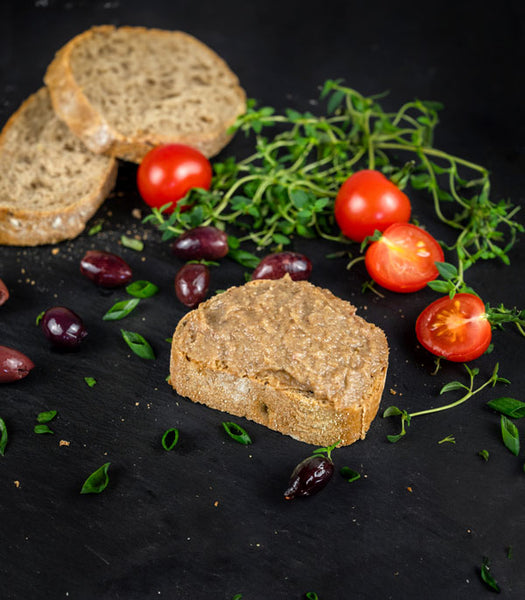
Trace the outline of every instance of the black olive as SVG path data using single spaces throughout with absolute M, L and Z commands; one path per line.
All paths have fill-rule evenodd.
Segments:
M 284 493 L 284 497 L 288 500 L 297 497 L 310 496 L 316 493 L 325 487 L 333 475 L 334 467 L 332 460 L 328 457 L 320 454 L 316 454 L 307 458 L 296 466 L 291 475 L 288 487 Z

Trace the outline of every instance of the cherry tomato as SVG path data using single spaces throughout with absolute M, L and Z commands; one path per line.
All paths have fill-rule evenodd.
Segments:
M 195 188 L 209 189 L 212 177 L 212 170 L 210 162 L 202 153 L 191 147 L 180 144 L 169 144 L 154 148 L 145 155 L 137 171 L 137 183 L 140 195 L 147 204 L 152 207 L 160 207 L 172 202 L 171 212 L 179 200 L 185 196 L 190 189 Z
M 372 243 L 368 248 L 365 255 L 365 266 L 372 279 L 383 287 L 395 292 L 412 292 L 422 289 L 429 281 L 434 280 L 439 274 L 434 262 L 444 262 L 444 253 L 438 242 L 426 231 L 414 225 L 407 223 L 395 223 L 386 229 L 379 240 Z
M 448 296 L 440 298 L 432 303 L 421 313 L 416 322 L 416 335 L 421 345 L 434 354 L 455 362 L 467 362 L 479 357 L 486 351 L 490 344 L 492 336 L 491 325 L 487 317 L 483 301 L 477 296 L 467 293 L 458 293 L 452 299 Z
M 380 172 L 372 170 L 363 170 L 357 172 L 348 178 L 342 185 L 336 197 L 334 209 L 335 218 L 339 227 L 344 235 L 354 241 L 361 242 L 368 236 L 373 235 L 375 230 L 383 231 L 393 223 L 409 221 L 411 211 L 411 205 L 407 196 L 393 183 Z

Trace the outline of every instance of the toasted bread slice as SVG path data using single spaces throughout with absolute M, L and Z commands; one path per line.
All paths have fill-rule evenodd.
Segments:
M 183 317 L 177 326 L 172 339 L 170 370 L 171 385 L 181 395 L 216 409 L 249 419 L 304 442 L 324 446 L 340 441 L 344 446 L 364 437 L 378 409 L 384 386 L 388 362 L 388 344 L 383 331 L 355 314 L 355 307 L 329 292 L 306 281 L 293 281 L 286 276 L 279 280 L 255 280 L 217 295 Z
M 102 24 L 78 35 L 59 50 L 48 68 L 44 79 L 49 88 L 55 111 L 92 152 L 107 154 L 138 163 L 149 149 L 160 144 L 181 143 L 195 147 L 208 157 L 217 154 L 231 139 L 228 129 L 246 108 L 246 97 L 237 77 L 220 57 L 206 45 L 186 33 L 139 27 L 119 27 Z
M 72 134 L 64 123 L 57 118 L 52 108 L 47 89 L 42 88 L 27 99 L 10 118 L 0 134 L 0 244 L 26 246 L 54 243 L 75 237 L 83 231 L 88 220 L 96 212 L 115 184 L 118 164 L 114 158 L 92 154 L 77 137 Z

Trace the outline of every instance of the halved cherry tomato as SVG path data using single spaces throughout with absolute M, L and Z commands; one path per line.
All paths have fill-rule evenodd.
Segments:
M 423 310 L 416 322 L 416 335 L 421 345 L 432 353 L 454 362 L 467 362 L 479 357 L 486 351 L 490 344 L 492 336 L 491 325 L 486 314 L 485 305 L 479 297 L 468 293 L 458 293 L 452 299 L 448 296 L 436 300 Z
M 185 196 L 190 189 L 195 188 L 209 189 L 212 178 L 212 167 L 207 158 L 199 151 L 191 147 L 180 144 L 169 144 L 154 148 L 145 155 L 137 171 L 137 183 L 140 195 L 150 207 L 161 207 L 173 201 L 171 212 L 179 200 Z
M 372 170 L 363 170 L 357 172 L 348 178 L 342 185 L 335 200 L 334 211 L 335 218 L 339 227 L 344 235 L 354 241 L 361 242 L 368 236 L 373 235 L 375 230 L 383 231 L 393 223 L 406 222 L 410 219 L 411 205 L 407 196 L 393 183 L 380 172 Z
M 443 250 L 439 244 L 429 233 L 417 226 L 407 223 L 396 223 L 386 229 L 379 240 L 372 243 L 368 248 L 365 255 L 365 264 L 368 271 L 373 280 L 383 287 L 395 292 L 412 292 L 422 289 L 430 281 L 434 280 L 439 274 L 434 262 L 444 262 Z

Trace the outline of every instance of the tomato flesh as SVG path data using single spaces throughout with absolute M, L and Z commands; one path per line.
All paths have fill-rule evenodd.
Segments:
M 383 231 L 394 223 L 409 221 L 411 210 L 411 205 L 407 196 L 393 183 L 380 172 L 372 170 L 363 170 L 355 173 L 344 182 L 338 192 L 334 207 L 334 216 L 339 227 L 344 235 L 354 241 L 361 242 L 368 236 L 374 235 L 375 230 Z
M 435 262 L 444 262 L 444 253 L 438 242 L 426 231 L 414 225 L 407 223 L 396 223 L 387 228 L 379 240 L 372 243 L 368 248 L 365 255 L 365 265 L 369 274 L 376 283 L 389 290 L 396 292 L 408 293 L 422 289 L 430 281 L 434 280 L 439 275 Z
M 436 300 L 423 310 L 416 322 L 416 336 L 422 346 L 434 354 L 454 362 L 467 362 L 479 357 L 486 351 L 490 344 L 492 336 L 492 329 L 486 314 L 484 302 L 474 294 L 460 293 L 451 298 L 447 296 Z
M 140 195 L 149 206 L 159 208 L 169 203 L 174 203 L 167 211 L 171 213 L 177 202 L 181 199 L 193 188 L 210 189 L 212 177 L 212 167 L 207 158 L 199 151 L 191 147 L 180 144 L 169 144 L 154 148 L 145 155 L 137 171 L 137 184 Z

